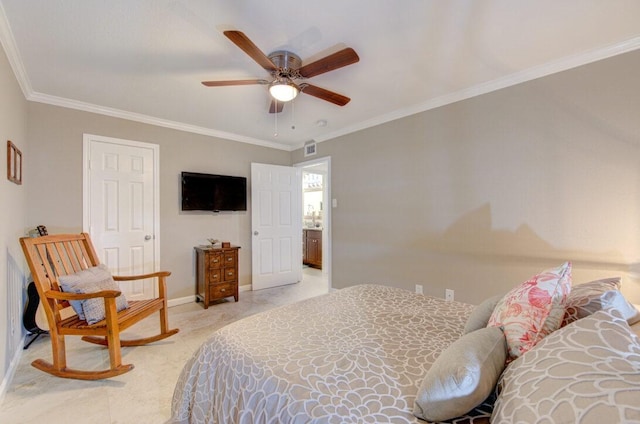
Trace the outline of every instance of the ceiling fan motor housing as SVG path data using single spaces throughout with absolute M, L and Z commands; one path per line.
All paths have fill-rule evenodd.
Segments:
M 279 50 L 269 54 L 269 58 L 278 69 L 275 76 L 290 78 L 302 78 L 297 71 L 301 66 L 302 62 L 299 56 L 289 51 Z

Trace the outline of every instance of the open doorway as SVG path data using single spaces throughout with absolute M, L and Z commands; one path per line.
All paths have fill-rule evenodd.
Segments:
M 331 285 L 330 277 L 331 263 L 330 189 L 330 156 L 318 159 L 299 163 L 294 166 L 302 168 L 301 176 L 302 180 L 302 196 L 301 209 L 302 223 L 303 279 L 309 279 L 330 289 Z

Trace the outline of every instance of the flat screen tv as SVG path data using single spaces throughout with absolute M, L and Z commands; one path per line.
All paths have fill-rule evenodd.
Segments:
M 182 172 L 181 177 L 182 211 L 189 211 L 199 210 L 206 211 L 247 211 L 246 192 L 246 178 L 242 177 L 186 172 Z

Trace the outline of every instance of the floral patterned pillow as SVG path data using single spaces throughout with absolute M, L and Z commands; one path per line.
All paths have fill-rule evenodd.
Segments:
M 565 306 L 571 287 L 571 265 L 569 261 L 557 268 L 547 270 L 535 276 L 513 289 L 499 302 L 489 320 L 487 326 L 498 326 L 503 328 L 507 341 L 510 359 L 515 359 L 530 349 L 543 338 L 560 327 L 565 311 Z

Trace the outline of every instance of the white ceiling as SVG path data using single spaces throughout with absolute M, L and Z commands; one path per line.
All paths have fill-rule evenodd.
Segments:
M 611 56 L 640 48 L 640 1 L 636 0 L 447 0 L 325 0 L 321 1 L 257 0 L 0 0 L 0 40 L 28 100 L 65 106 L 230 139 L 291 150 L 310 140 L 321 141 L 397 118 Z M 243 31 L 265 54 L 282 48 L 295 52 L 307 63 L 343 47 L 354 47 L 361 60 L 356 64 L 314 77 L 310 83 L 348 96 L 353 100 L 343 108 L 307 95 L 301 95 L 277 118 L 277 136 L 275 115 L 267 113 L 269 99 L 266 86 L 257 85 L 207 88 L 200 84 L 201 80 L 267 78 L 269 74 L 221 34 L 226 28 Z M 327 126 L 318 126 L 320 120 L 326 120 Z

